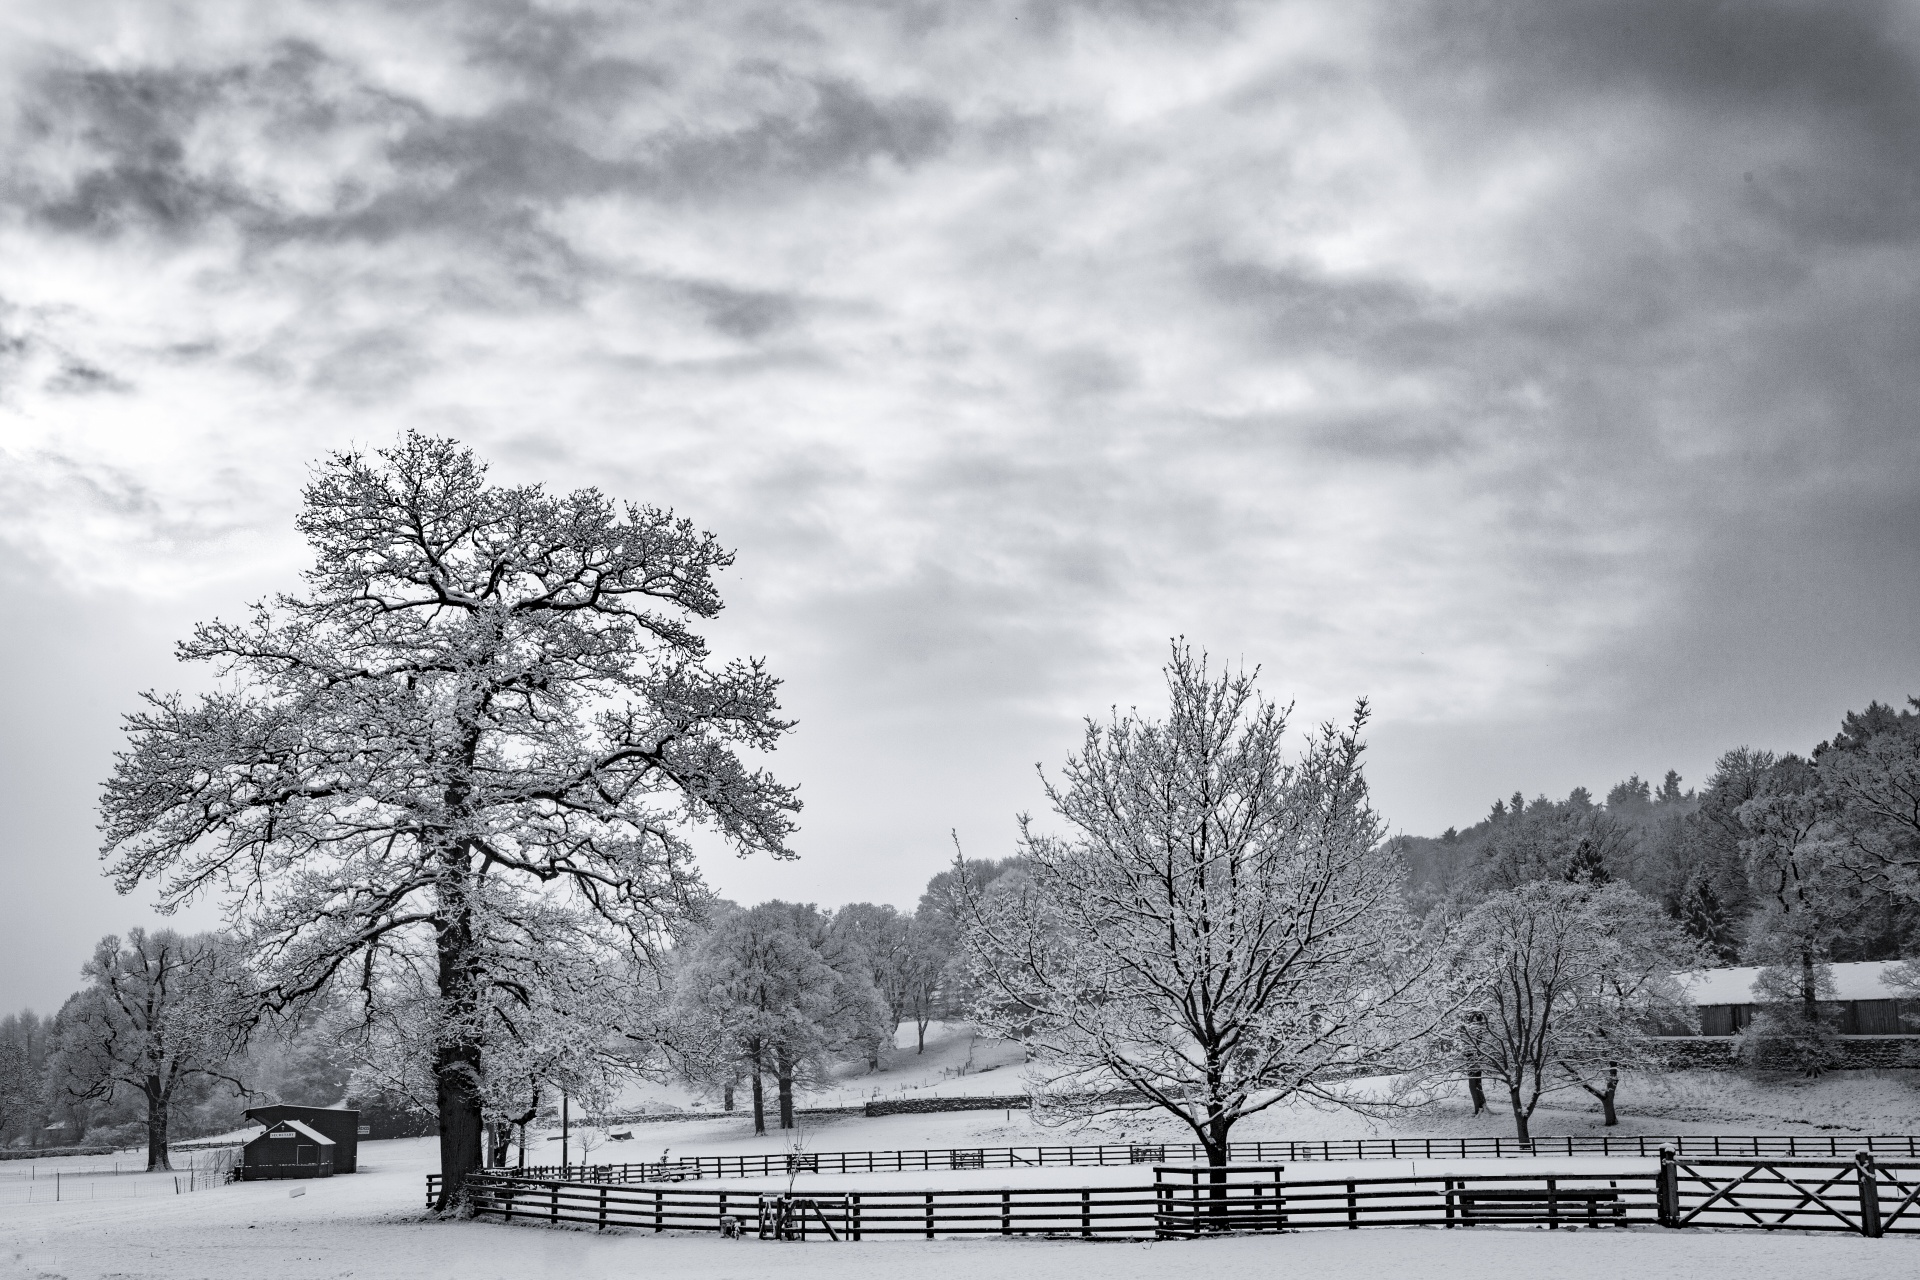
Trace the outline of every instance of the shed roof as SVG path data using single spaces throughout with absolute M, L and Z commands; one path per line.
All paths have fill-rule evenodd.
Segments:
M 1677 976 L 1695 1005 L 1736 1005 L 1759 1003 L 1753 985 L 1761 970 L 1756 965 L 1691 971 Z M 1901 963 L 1897 961 L 1833 963 L 1830 968 L 1835 990 L 1830 999 L 1841 1001 L 1900 999 L 1901 993 L 1887 983 L 1888 971 Z
M 284 1126 L 295 1130 L 320 1145 L 332 1146 L 336 1145 L 335 1140 L 318 1132 L 311 1127 L 298 1120 L 287 1119 L 270 1126 L 266 1132 L 270 1133 L 274 1130 Z

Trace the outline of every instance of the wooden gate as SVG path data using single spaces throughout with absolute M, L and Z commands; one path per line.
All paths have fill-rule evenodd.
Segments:
M 1857 1151 L 1852 1159 L 1724 1159 L 1684 1157 L 1668 1149 L 1662 1151 L 1659 1185 L 1660 1222 L 1671 1227 L 1702 1226 L 1846 1232 L 1871 1237 L 1920 1231 L 1920 1164 L 1880 1164 L 1869 1151 Z

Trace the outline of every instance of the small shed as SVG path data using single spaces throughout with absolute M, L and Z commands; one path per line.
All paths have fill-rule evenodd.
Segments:
M 331 1177 L 335 1172 L 335 1156 L 337 1145 L 332 1139 L 299 1120 L 285 1119 L 269 1125 L 263 1133 L 245 1144 L 243 1151 L 243 1178 L 248 1181 L 281 1178 Z
M 296 1120 L 331 1139 L 335 1143 L 334 1172 L 341 1174 L 357 1172 L 357 1142 L 367 1132 L 360 1122 L 360 1111 L 348 1108 L 325 1108 L 292 1104 L 275 1104 L 246 1110 L 244 1114 L 249 1119 L 270 1127 L 283 1120 Z

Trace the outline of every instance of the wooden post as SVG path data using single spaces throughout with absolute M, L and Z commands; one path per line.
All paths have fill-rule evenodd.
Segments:
M 660 1189 L 656 1189 L 654 1194 L 655 1202 L 655 1231 L 660 1233 L 663 1229 L 663 1193 Z
M 925 1195 L 925 1237 L 930 1240 L 934 1238 L 934 1193 L 928 1191 Z
M 598 1224 L 597 1229 L 604 1230 L 606 1226 L 607 1200 L 608 1192 L 607 1186 L 603 1185 L 599 1188 L 598 1203 Z
M 1090 1189 L 1083 1189 L 1081 1193 L 1082 1225 L 1082 1232 L 1083 1238 L 1091 1238 Z
M 1659 1224 L 1665 1227 L 1677 1228 L 1680 1224 L 1678 1174 L 1676 1155 L 1673 1146 L 1662 1146 L 1660 1153 L 1660 1165 L 1656 1185 L 1657 1216 Z
M 1883 1234 L 1884 1226 L 1879 1202 L 1877 1168 L 1871 1152 L 1863 1150 L 1855 1153 L 1862 1235 L 1869 1238 L 1880 1238 Z
M 1358 1221 L 1356 1186 L 1354 1181 L 1347 1181 L 1349 1229 L 1357 1229 Z
M 1455 1209 L 1454 1182 L 1451 1178 L 1443 1179 L 1445 1208 L 1445 1229 L 1453 1229 L 1454 1225 Z
M 1559 1225 L 1557 1194 L 1557 1181 L 1553 1178 L 1547 1178 L 1547 1200 L 1549 1224 L 1549 1230 L 1557 1230 Z
M 1011 1235 L 1010 1226 L 1010 1191 L 1005 1190 L 1001 1191 L 1001 1234 L 1006 1235 Z
M 849 1212 L 850 1220 L 849 1229 L 850 1239 L 857 1241 L 862 1239 L 861 1220 L 861 1202 L 859 1193 L 855 1193 L 849 1196 Z

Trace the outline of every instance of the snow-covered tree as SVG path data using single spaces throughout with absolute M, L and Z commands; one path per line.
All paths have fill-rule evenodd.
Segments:
M 243 1048 L 257 1009 L 249 997 L 250 983 L 230 941 L 215 934 L 181 935 L 168 929 L 151 934 L 134 928 L 124 940 L 112 935 L 103 938 L 82 971 L 89 983 L 61 1009 L 51 1073 L 52 1087 L 67 1098 L 110 1100 L 128 1090 L 145 1102 L 149 1170 L 170 1169 L 167 1128 L 176 1093 L 188 1082 L 214 1080 L 245 1088 L 226 1068 Z
M 465 1205 L 465 1175 L 480 1165 L 489 1029 L 528 992 L 568 985 L 549 970 L 562 950 L 543 944 L 563 917 L 576 948 L 569 963 L 619 965 L 654 951 L 703 895 L 683 827 L 704 822 L 738 850 L 784 857 L 798 799 L 735 751 L 771 749 L 790 725 L 778 716 L 777 681 L 756 661 L 714 667 L 690 623 L 722 608 L 712 577 L 732 556 L 685 520 L 651 507 L 616 504 L 592 488 L 558 496 L 538 486 L 494 487 L 474 454 L 453 441 L 412 434 L 392 450 L 335 453 L 317 469 L 296 522 L 315 555 L 303 591 L 256 604 L 245 621 L 202 623 L 178 649 L 182 660 L 211 663 L 226 681 L 201 699 L 150 694 L 105 791 L 103 829 L 118 888 L 158 880 L 166 907 L 221 889 L 280 1003 L 345 984 L 370 1008 L 424 977 L 434 1000 L 430 1071 L 440 1123 L 443 1210 Z
M 1840 733 L 1814 753 L 1822 788 L 1835 812 L 1834 830 L 1848 866 L 1889 891 L 1910 900 L 1920 900 L 1920 698 L 1908 698 L 1909 707 L 1898 710 L 1875 701 L 1862 713 L 1848 713 Z
M 1615 1105 L 1620 1070 L 1656 1062 L 1654 1038 L 1663 1028 L 1691 1017 L 1685 995 L 1673 975 L 1701 962 L 1698 946 L 1650 900 L 1625 885 L 1542 880 L 1493 894 L 1468 913 L 1455 931 L 1450 950 L 1450 984 L 1463 998 L 1451 1029 L 1437 1040 L 1436 1064 L 1457 1079 L 1474 1074 L 1505 1087 L 1519 1140 L 1529 1141 L 1531 1118 L 1542 1096 L 1563 1089 L 1582 1088 L 1601 1101 L 1607 1125 L 1618 1123 Z
M 862 1049 L 885 1019 L 885 1004 L 859 965 L 836 968 L 829 958 L 828 922 L 812 906 L 774 901 L 723 916 L 691 950 L 677 971 L 674 1006 L 664 1038 L 689 1082 L 709 1085 L 744 1077 L 751 1085 L 756 1132 L 765 1132 L 765 1081 L 771 1075 L 777 1088 L 781 1129 L 793 1129 L 794 1089 L 819 1078 L 832 1055 L 852 1047 Z
M 912 1009 L 916 977 L 914 920 L 892 906 L 863 903 L 846 904 L 833 913 L 828 932 L 829 959 L 836 969 L 854 968 L 864 973 L 880 1000 L 885 1015 L 875 1019 L 864 1044 L 870 1071 L 880 1069 L 883 1054 L 891 1049 L 895 1030 Z
M 965 873 L 954 877 L 964 904 L 966 950 L 982 994 L 975 1013 L 986 1030 L 1029 1046 L 1043 1099 L 1070 1112 L 1164 1110 L 1188 1124 L 1215 1165 L 1226 1162 L 1230 1130 L 1240 1119 L 1297 1096 L 1350 1104 L 1339 1082 L 1394 1065 L 1431 1023 L 1422 981 L 1429 966 L 1401 904 L 1402 869 L 1369 802 L 1361 767 L 1364 702 L 1346 728 L 1322 725 L 1297 760 L 1285 752 L 1286 713 L 1257 694 L 1254 674 L 1209 675 L 1205 659 L 1177 644 L 1166 672 L 1171 707 L 1165 722 L 1130 713 L 1087 725 L 1082 753 L 1067 762 L 1064 784 L 1042 783 L 1069 835 L 1044 834 L 1022 817 L 1023 866 L 979 892 Z

